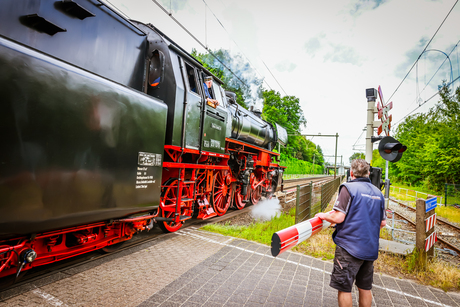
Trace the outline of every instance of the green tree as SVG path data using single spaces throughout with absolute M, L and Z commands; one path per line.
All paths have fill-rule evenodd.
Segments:
M 365 159 L 365 154 L 360 152 L 358 152 L 354 153 L 351 157 L 350 155 L 349 159 L 350 164 L 353 160 L 358 159 Z
M 431 189 L 441 190 L 445 183 L 458 183 L 460 175 L 460 88 L 457 88 L 454 95 L 444 81 L 440 91 L 441 100 L 426 114 L 417 114 L 406 118 L 404 122 L 398 126 L 395 137 L 402 143 L 408 147 L 401 160 L 396 163 L 390 163 L 391 173 L 399 180 L 411 185 L 424 185 Z
M 191 55 L 200 62 L 201 62 L 203 66 L 216 76 L 223 81 L 223 88 L 228 91 L 233 91 L 236 95 L 236 99 L 238 104 L 247 109 L 248 107 L 248 102 L 254 100 L 254 94 L 251 90 L 250 85 L 255 85 L 252 90 L 257 92 L 261 90 L 262 80 L 256 77 L 248 62 L 246 62 L 240 54 L 237 54 L 232 56 L 228 50 L 221 49 L 214 51 L 212 51 L 213 55 L 209 53 L 205 54 L 198 53 L 195 48 L 193 49 Z
M 298 98 L 294 96 L 287 96 L 281 97 L 280 93 L 271 90 L 269 91 L 263 91 L 262 95 L 263 95 L 264 102 L 263 115 L 264 119 L 270 122 L 275 122 L 282 126 L 287 130 L 288 134 L 299 134 L 302 127 L 305 127 L 307 123 L 300 105 L 300 102 Z

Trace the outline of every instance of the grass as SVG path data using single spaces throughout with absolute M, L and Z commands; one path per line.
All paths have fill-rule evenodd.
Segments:
M 379 258 L 374 263 L 374 267 L 375 271 L 387 274 L 396 277 L 403 278 L 416 279 L 420 284 L 428 285 L 447 291 L 460 291 L 460 268 L 454 266 L 436 259 L 429 260 L 426 265 L 426 269 L 420 269 L 417 263 L 417 256 L 415 252 L 407 256 L 396 255 L 391 253 L 379 252 Z
M 414 279 L 423 284 L 432 286 L 447 291 L 460 291 L 460 268 L 447 264 L 436 259 L 432 260 L 427 263 L 426 270 L 419 269 L 415 262 L 416 255 L 402 256 L 384 252 L 379 252 L 379 258 L 374 263 L 375 271 L 396 277 Z M 295 222 L 295 208 L 292 208 L 289 213 L 280 215 L 267 222 L 254 223 L 247 226 L 235 226 L 228 223 L 224 224 L 214 224 L 203 226 L 203 230 L 219 233 L 225 235 L 258 242 L 270 246 L 273 233 L 285 228 L 292 226 Z M 294 247 L 293 251 L 324 260 L 331 260 L 334 258 L 335 246 L 331 236 L 334 229 L 330 228 L 319 233 L 307 240 Z M 391 240 L 391 233 L 385 228 L 381 230 L 381 238 Z
M 435 211 L 437 215 L 446 219 L 450 221 L 455 223 L 460 224 L 460 209 L 453 207 L 446 206 L 448 207 L 438 205 L 435 210 Z
M 449 221 L 455 223 L 460 224 L 460 209 L 457 208 L 452 206 L 445 206 L 438 204 L 438 205 L 435 210 L 436 214 L 440 217 L 444 218 Z M 393 197 L 401 201 L 407 201 L 409 206 L 416 208 L 416 203 L 414 198 L 403 194 L 390 192 L 390 197 Z
M 229 236 L 240 238 L 257 242 L 268 245 L 271 245 L 271 240 L 273 233 L 291 226 L 295 224 L 295 208 L 292 208 L 288 214 L 282 214 L 275 217 L 270 221 L 255 223 L 245 226 L 235 226 L 228 223 L 223 224 L 211 224 L 205 226 L 201 229 L 218 233 Z
M 410 199 L 408 200 L 413 200 L 415 199 L 415 192 L 411 192 L 414 191 L 420 192 L 432 195 L 438 196 L 438 202 L 440 201 L 440 197 L 444 198 L 443 199 L 442 202 L 444 203 L 445 192 L 444 190 L 440 191 L 437 191 L 429 189 L 424 186 L 410 186 L 402 183 L 396 182 L 398 183 L 392 183 L 393 188 L 390 190 L 394 190 L 394 188 L 401 188 L 411 190 L 413 191 L 407 191 L 407 194 L 414 196 Z M 448 195 L 447 199 L 447 203 L 448 205 L 459 204 L 460 202 L 460 197 L 458 194 L 457 196 L 453 195 Z M 426 198 L 426 194 L 425 196 L 418 196 L 421 198 Z M 400 195 L 406 195 L 404 194 L 406 193 L 402 194 Z
M 460 209 L 456 208 L 452 206 L 443 206 L 442 204 L 438 204 L 436 208 L 436 214 L 441 217 L 442 217 L 451 222 L 455 223 L 460 224 Z M 415 208 L 415 193 L 411 191 L 407 191 L 407 193 L 402 193 L 392 192 L 390 189 L 390 196 L 402 201 L 406 201 L 408 205 Z M 417 191 L 433 195 L 437 195 L 432 191 L 426 190 L 420 191 L 417 187 Z M 405 188 L 414 189 L 413 187 L 401 186 L 398 185 L 397 187 Z M 419 198 L 426 198 L 425 195 L 419 195 Z

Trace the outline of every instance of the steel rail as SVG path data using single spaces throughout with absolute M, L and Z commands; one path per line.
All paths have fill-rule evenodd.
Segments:
M 436 220 L 449 226 L 455 229 L 460 232 L 460 227 L 450 222 L 445 220 L 444 218 L 438 216 L 437 215 Z M 410 210 L 415 211 L 416 211 L 416 209 L 412 207 L 400 202 L 396 199 L 392 198 L 389 199 L 391 200 L 399 205 L 404 207 Z
M 444 244 L 448 246 L 458 254 L 460 258 L 460 248 L 456 247 L 458 246 L 453 245 L 447 241 L 443 239 L 438 236 L 437 238 L 439 242 Z M 413 221 L 401 214 L 396 212 L 393 213 L 405 220 L 414 227 L 416 226 L 416 225 Z
M 320 181 L 325 181 L 329 179 L 333 180 L 335 179 L 331 176 L 326 176 L 322 177 L 308 177 L 296 179 L 284 180 L 283 187 L 283 189 L 290 189 L 296 187 L 298 184 L 295 183 L 305 182 L 305 184 L 309 184 L 312 180 L 315 183 L 322 182 Z M 281 189 L 281 187 L 277 187 L 276 191 L 280 191 Z

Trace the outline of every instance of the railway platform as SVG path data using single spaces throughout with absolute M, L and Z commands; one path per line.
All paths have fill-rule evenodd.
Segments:
M 194 227 L 189 227 L 136 247 L 112 254 L 103 260 L 91 261 L 84 264 L 57 272 L 44 279 L 33 281 L 24 286 L 5 291 L 0 295 L 0 307 L 9 306 L 268 306 L 337 306 L 337 292 L 328 286 L 333 263 L 288 251 L 276 258 L 272 257 L 268 246 L 248 241 L 206 232 Z M 375 274 L 373 289 L 373 306 L 460 306 L 460 295 L 456 293 L 446 293 L 437 289 L 419 285 L 411 281 Z M 357 305 L 357 290 L 353 290 L 354 305 Z

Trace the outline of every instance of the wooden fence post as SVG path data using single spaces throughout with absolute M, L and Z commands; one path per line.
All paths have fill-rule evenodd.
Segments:
M 300 185 L 297 185 L 296 196 L 296 207 L 295 222 L 297 225 L 298 221 L 299 204 L 300 202 Z
M 416 202 L 416 247 L 419 253 L 419 264 L 422 268 L 426 268 L 427 257 L 434 257 L 434 251 L 435 249 L 434 244 L 437 240 L 436 236 L 434 224 L 436 220 L 435 211 L 436 203 L 436 199 L 429 200 L 417 199 Z M 427 206 L 429 210 L 427 212 Z
M 310 184 L 310 206 L 308 215 L 310 219 L 311 217 L 311 209 L 313 205 L 313 196 L 314 190 L 313 185 L 313 181 L 311 181 Z
M 426 268 L 427 253 L 425 251 L 425 242 L 426 238 L 425 225 L 425 201 L 422 199 L 417 199 L 416 202 L 416 248 L 418 251 L 418 264 L 422 269 Z

